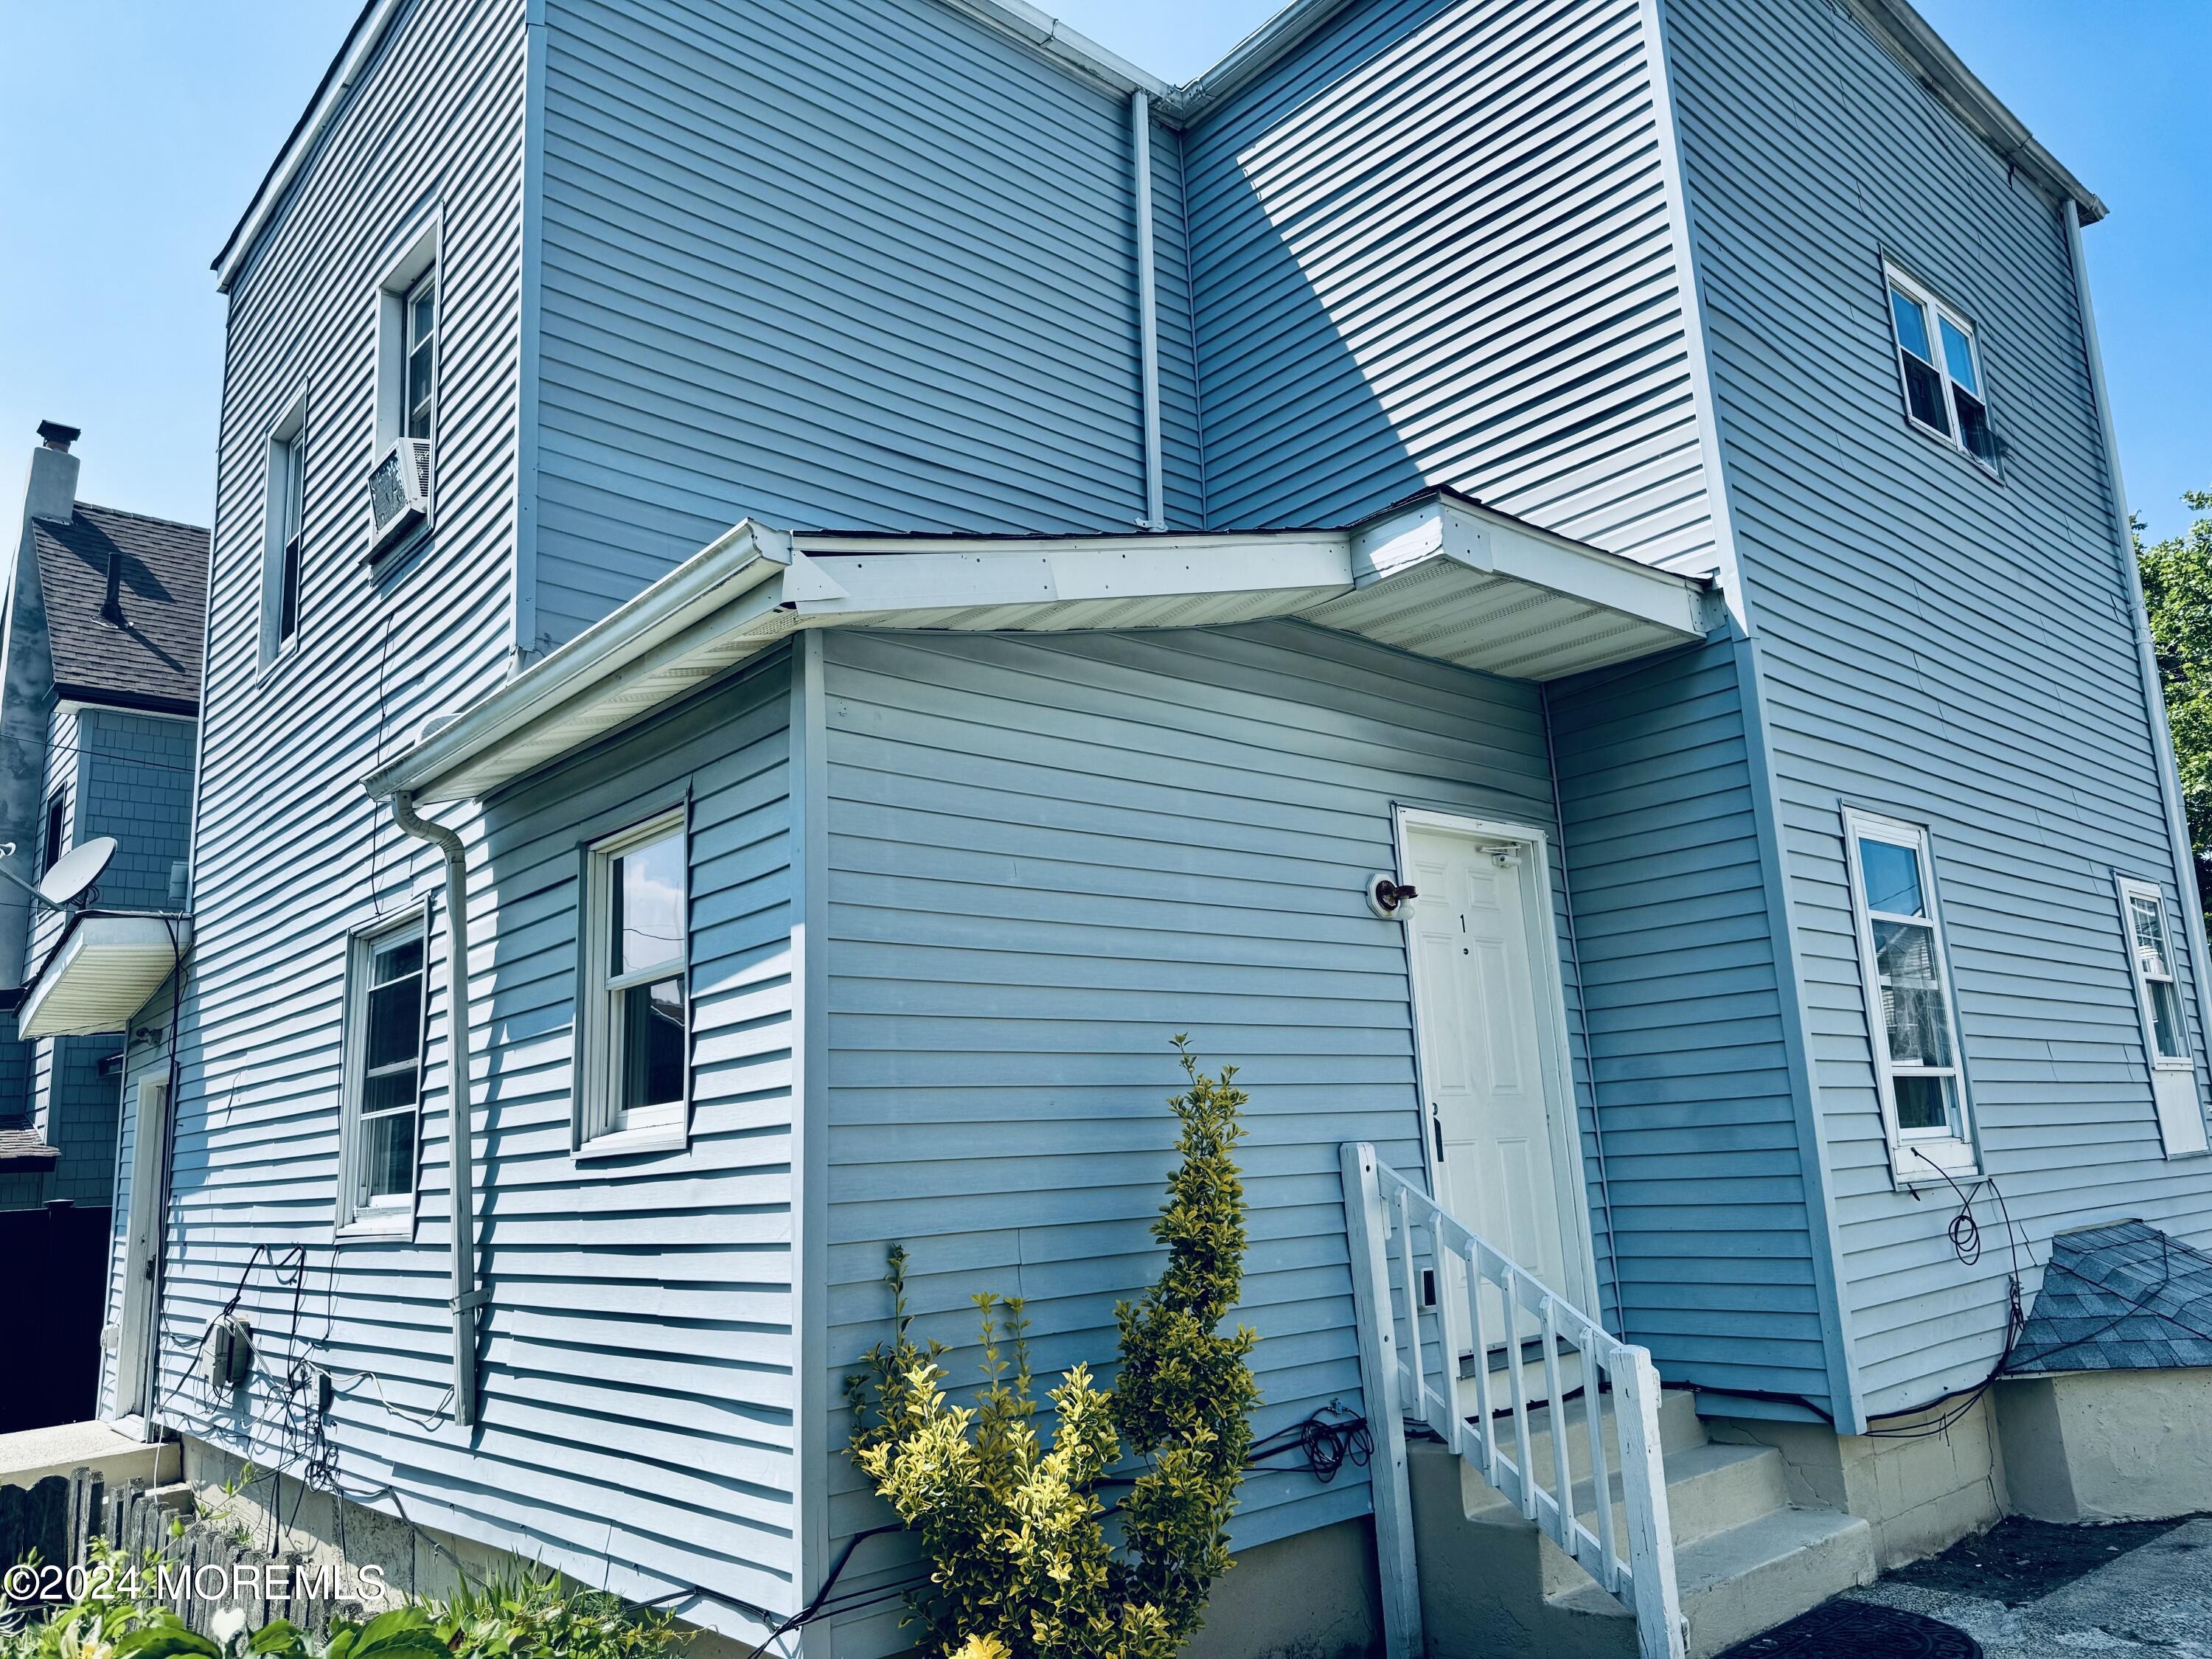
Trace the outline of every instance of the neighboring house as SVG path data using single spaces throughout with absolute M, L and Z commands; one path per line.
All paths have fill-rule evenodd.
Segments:
M 102 977 L 114 958 L 84 947 L 104 931 L 168 926 L 124 915 L 182 910 L 209 544 L 207 530 L 78 501 L 77 429 L 46 421 L 31 456 L 7 582 L 0 685 L 0 842 L 8 846 L 0 883 L 0 1251 L 18 1266 L 19 1313 L 44 1331 L 41 1365 L 14 1368 L 0 1383 L 0 1428 L 16 1429 L 82 1418 L 94 1403 L 100 1274 L 110 1254 L 122 1063 L 127 1018 L 175 960 L 126 988 L 99 988 L 108 1010 L 96 1017 L 79 995 L 88 973 Z M 116 844 L 94 886 L 58 911 L 29 892 L 70 850 L 106 839 Z
M 101 910 L 181 911 L 186 861 L 209 541 L 206 529 L 77 501 L 77 429 L 45 422 L 31 459 L 15 555 L 9 566 L 3 692 L 0 690 L 0 840 L 13 848 L 5 872 L 33 884 L 70 848 L 104 836 L 118 843 L 90 899 Z M 0 980 L 8 988 L 0 1052 L 0 1210 L 33 1207 L 57 1200 L 105 1208 L 112 1198 L 123 1028 L 119 1023 L 96 1034 L 58 1035 L 37 1025 L 18 1033 L 25 993 L 51 961 L 69 921 L 14 883 L 0 884 Z
M 1301 0 L 1205 77 L 1175 89 L 996 0 L 651 8 L 629 0 L 372 0 L 216 266 L 230 302 L 188 978 L 176 1038 L 132 1048 L 125 1102 L 173 1111 L 151 1365 L 112 1377 L 102 1408 L 179 1431 L 195 1479 L 242 1456 L 345 1496 L 355 1548 L 445 1572 L 381 1516 L 554 1565 L 751 1644 L 813 1606 L 794 1641 L 861 1658 L 892 1650 L 908 1556 L 845 1462 L 838 1381 L 886 1330 L 885 1250 L 902 1243 L 928 1334 L 969 1341 L 977 1289 L 1026 1296 L 1041 1370 L 1111 1355 L 1114 1300 L 1142 1286 L 1172 1138 L 1170 1032 L 1243 1070 L 1261 1432 L 1383 1395 L 1389 1328 L 1355 1312 L 1364 1213 L 1342 1176 L 1355 1142 L 1657 1365 L 1680 1551 L 1628 1489 L 1638 1596 L 1674 1572 L 1699 1652 L 1995 1517 L 2005 1481 L 1981 1395 L 2026 1299 L 2059 1231 L 2132 1218 L 2193 1244 L 2212 1237 L 2203 941 L 2137 595 L 2075 233 L 2103 210 L 1896 0 Z M 1386 1404 L 1374 1465 L 1254 1475 L 1209 1651 L 1361 1644 L 1378 1535 L 1390 1640 L 1407 1637 L 1405 1460 Z M 1504 1607 L 1545 1651 L 1636 1638 L 1452 1468 L 1413 1528 L 1440 1577 L 1431 1638 L 1489 1651 Z M 1512 1353 L 1448 1322 L 1447 1429 Z M 264 1356 L 240 1390 L 204 1380 L 203 1339 L 236 1312 Z M 1962 1200 L 1988 1231 L 1979 1255 L 1954 1248 Z

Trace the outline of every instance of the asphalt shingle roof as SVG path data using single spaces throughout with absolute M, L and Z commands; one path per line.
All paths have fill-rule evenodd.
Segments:
M 2212 1257 L 2141 1221 L 2131 1220 L 2057 1235 L 2033 1308 L 2002 1368 L 2014 1373 L 2212 1366 Z
M 183 713 L 195 712 L 198 702 L 210 534 L 206 529 L 80 502 L 70 520 L 34 520 L 34 533 L 58 693 L 66 696 Z M 111 554 L 122 555 L 119 597 L 124 622 L 119 628 L 102 618 Z
M 27 1127 L 0 1127 L 0 1170 L 24 1170 L 31 1167 L 51 1168 L 58 1161 L 58 1151 L 43 1140 L 37 1129 Z

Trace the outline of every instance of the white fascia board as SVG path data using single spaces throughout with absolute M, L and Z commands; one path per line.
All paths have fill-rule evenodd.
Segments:
M 1354 580 L 1366 587 L 1438 557 L 1548 589 L 1694 639 L 1704 636 L 1704 599 L 1711 585 L 1558 535 L 1453 495 L 1442 494 L 1356 526 L 1349 547 Z
M 324 133 L 343 105 L 404 0 L 370 0 L 310 109 L 304 115 L 214 262 L 218 292 L 226 294 Z
M 1110 89 L 1122 94 L 1142 90 L 1158 99 L 1170 92 L 1169 85 L 1024 0 L 942 0 L 945 4 L 999 32 L 1018 40 Z
M 2037 139 L 2030 131 L 1966 64 L 1907 0 L 1844 0 L 1848 9 L 1887 53 L 1895 59 L 1986 145 L 2062 204 L 2069 198 L 2077 204 L 2084 224 L 2106 217 L 2106 205 Z
M 1164 107 L 1179 123 L 1194 121 L 1254 79 L 1345 8 L 1350 0 L 1291 0 L 1227 52 L 1216 64 L 1170 93 Z
M 965 545 L 957 550 L 945 543 L 900 544 L 896 551 L 813 551 L 804 554 L 843 591 L 839 597 L 799 600 L 799 616 L 817 626 L 842 617 L 921 610 L 940 611 L 978 607 L 1273 592 L 1285 593 L 1285 611 L 1351 588 L 1352 576 L 1346 537 L 1327 532 L 1307 536 L 1107 538 Z M 801 537 L 799 547 L 808 550 L 818 538 Z
M 362 781 L 368 794 L 380 800 L 403 790 L 416 794 L 484 751 L 544 722 L 577 698 L 602 690 L 632 670 L 631 677 L 659 665 L 665 645 L 681 644 L 688 631 L 771 580 L 784 574 L 793 561 L 788 534 L 748 520 L 743 521 L 656 583 Z

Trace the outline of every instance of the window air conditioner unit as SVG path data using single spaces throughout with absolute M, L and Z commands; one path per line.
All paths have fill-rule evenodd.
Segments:
M 398 439 L 370 474 L 368 488 L 374 520 L 374 548 L 381 549 L 403 532 L 428 516 L 431 501 L 433 443 L 428 439 Z

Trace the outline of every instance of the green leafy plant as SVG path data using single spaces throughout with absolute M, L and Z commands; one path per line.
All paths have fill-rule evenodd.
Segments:
M 13 1618 L 0 1631 L 0 1659 L 113 1659 L 123 1640 L 164 1615 L 154 1606 L 131 1592 L 150 1586 L 159 1557 L 151 1552 L 137 1558 L 96 1537 L 91 1540 L 86 1561 L 85 1595 L 82 1600 L 44 1612 L 43 1616 Z
M 1180 1160 L 1152 1232 L 1170 1254 L 1159 1279 L 1141 1299 L 1117 1306 L 1121 1365 L 1115 1390 L 1097 1388 L 1087 1365 L 1073 1366 L 1048 1396 L 1056 1420 L 1048 1447 L 1038 1433 L 1023 1301 L 980 1293 L 985 1382 L 971 1407 L 947 1402 L 940 1343 L 917 1344 L 909 1333 L 903 1249 L 889 1254 L 896 1335 L 866 1356 L 867 1373 L 846 1381 L 855 1423 L 849 1455 L 918 1540 L 934 1566 L 928 1588 L 908 1598 L 925 1652 L 943 1659 L 1170 1659 L 1199 1628 L 1212 1583 L 1231 1566 L 1225 1529 L 1241 1489 L 1257 1390 L 1248 1361 L 1257 1338 L 1249 1329 L 1218 1330 L 1239 1294 L 1246 1239 L 1243 1194 L 1232 1154 L 1249 1097 L 1233 1085 L 1234 1066 L 1206 1076 L 1181 1035 L 1173 1040 L 1190 1085 L 1170 1103 L 1181 1121 Z M 1121 1542 L 1109 1539 L 1100 1490 L 1127 1450 L 1140 1461 L 1120 1511 Z

